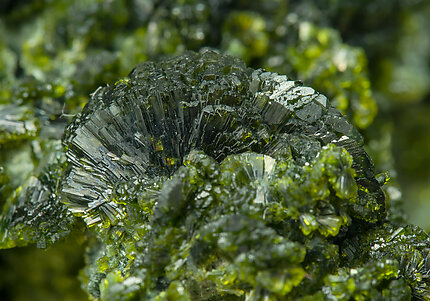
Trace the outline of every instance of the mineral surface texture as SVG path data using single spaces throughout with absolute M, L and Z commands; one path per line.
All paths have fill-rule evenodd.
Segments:
M 91 298 L 105 300 L 430 300 L 430 243 L 428 235 L 415 226 L 392 224 L 386 217 L 386 201 L 381 189 L 386 177 L 374 175 L 372 162 L 362 147 L 362 138 L 355 128 L 333 107 L 325 96 L 284 75 L 248 68 L 239 59 L 208 50 L 197 53 L 191 52 L 172 59 L 138 65 L 128 76 L 110 85 L 97 89 L 84 109 L 66 129 L 63 142 L 66 149 L 65 158 L 59 158 L 46 168 L 57 173 L 41 173 L 50 180 L 34 179 L 29 188 L 30 204 L 42 214 L 34 218 L 11 208 L 2 220 L 2 241 L 20 240 L 3 229 L 13 228 L 19 234 L 21 224 L 35 225 L 56 210 L 67 221 L 57 225 L 59 218 L 46 221 L 50 232 L 62 226 L 62 237 L 71 231 L 77 217 L 81 217 L 88 227 L 89 244 L 86 267 L 81 277 Z M 36 232 L 32 241 L 46 241 L 46 237 Z M 18 199 L 10 204 L 20 204 L 25 201 Z

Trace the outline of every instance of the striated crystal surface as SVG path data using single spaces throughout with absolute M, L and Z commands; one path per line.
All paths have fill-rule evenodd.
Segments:
M 361 137 L 351 124 L 336 110 L 330 106 L 326 98 L 311 88 L 278 74 L 247 68 L 237 59 L 208 51 L 201 54 L 191 53 L 169 60 L 158 63 L 147 62 L 136 67 L 127 78 L 122 79 L 110 86 L 98 89 L 83 112 L 66 130 L 67 157 L 71 167 L 63 186 L 63 194 L 71 211 L 83 215 L 88 225 L 115 224 L 125 216 L 124 206 L 110 196 L 117 185 L 137 179 L 149 182 L 158 177 L 170 177 L 184 162 L 184 158 L 194 149 L 200 150 L 219 162 L 228 155 L 250 151 L 273 156 L 281 152 L 289 153 L 293 159 L 301 164 L 311 161 L 325 145 L 332 144 L 343 148 L 351 155 L 350 162 L 340 162 L 336 168 L 340 171 L 353 167 L 355 179 L 347 172 L 338 179 L 334 189 L 338 195 L 356 193 L 358 184 L 358 194 L 348 209 L 352 217 L 375 223 L 384 216 L 384 197 L 379 184 L 374 178 L 371 161 L 361 146 Z

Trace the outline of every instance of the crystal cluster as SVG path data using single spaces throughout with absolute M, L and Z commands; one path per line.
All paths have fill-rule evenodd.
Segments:
M 428 236 L 421 229 L 407 225 L 401 205 L 409 211 L 411 221 L 427 228 L 429 167 L 428 95 L 430 90 L 429 0 L 357 0 L 353 1 L 313 0 L 200 0 L 55 0 L 3 0 L 0 9 L 0 250 L 0 268 L 0 295 L 6 300 L 75 300 L 88 299 L 79 288 L 82 282 L 92 297 L 106 300 L 121 299 L 294 299 L 389 299 L 393 300 L 428 299 Z M 246 69 L 240 61 L 205 54 L 208 60 L 197 68 L 198 56 L 188 55 L 192 63 L 183 66 L 180 59 L 138 68 L 147 75 L 126 77 L 113 86 L 98 89 L 85 112 L 67 131 L 68 160 L 62 145 L 64 129 L 88 101 L 89 93 L 128 74 L 139 62 L 169 59 L 190 50 L 198 51 L 208 46 L 242 59 L 247 66 L 296 77 L 331 100 L 278 75 Z M 211 232 L 206 228 L 233 214 L 245 226 L 236 232 L 220 226 Z M 127 89 L 157 99 L 153 90 L 162 91 L 161 101 L 152 99 L 115 100 L 122 89 L 127 95 Z M 229 68 L 200 79 L 204 63 L 212 68 L 218 63 Z M 335 107 L 364 136 L 365 146 L 350 125 L 329 106 Z M 251 245 L 257 246 L 282 264 L 282 271 Z M 390 182 L 384 173 L 375 176 L 363 146 L 376 164 L 375 172 L 390 171 Z M 225 248 L 224 238 L 237 241 L 239 252 Z M 161 121 L 163 113 L 167 120 L 189 120 L 195 127 Z M 174 225 L 178 230 L 166 235 L 156 232 Z M 116 107 L 134 123 L 114 116 Z M 241 239 L 251 229 L 258 233 L 247 240 Z M 271 234 L 263 227 L 270 227 L 281 237 L 279 241 Z M 225 99 L 211 106 L 218 92 Z M 297 250 L 298 257 L 277 250 Z M 175 240 L 182 246 L 172 250 L 169 243 Z M 187 275 L 170 273 L 177 267 Z M 153 73 L 162 75 L 147 83 Z M 182 104 L 173 110 L 167 103 Z M 175 69 L 181 79 L 172 80 Z M 146 91 L 140 90 L 135 83 L 145 85 Z M 182 80 L 183 92 L 175 89 Z M 248 265 L 240 258 L 252 258 Z M 193 241 L 194 234 L 205 239 Z M 140 135 L 128 133 L 131 128 Z
M 325 96 L 283 75 L 247 68 L 241 60 L 212 51 L 202 51 L 155 63 L 147 62 L 137 66 L 127 77 L 96 91 L 82 113 L 67 127 L 64 141 L 68 167 L 61 186 L 63 200 L 71 212 L 81 216 L 103 243 L 94 245 L 85 273 L 90 294 L 105 301 L 137 297 L 158 300 L 286 300 L 345 300 L 362 298 L 376 300 L 417 297 L 429 298 L 427 257 L 430 245 L 427 234 L 413 227 L 409 231 L 410 235 L 417 235 L 414 248 L 404 249 L 402 240 L 394 240 L 374 252 L 375 245 L 386 238 L 386 223 L 385 198 L 375 177 L 371 160 L 363 149 L 361 135 L 329 102 Z M 412 271 L 411 264 L 419 265 L 419 269 Z
M 66 144 L 68 149 L 67 156 L 72 166 L 63 188 L 72 212 L 84 214 L 86 222 L 90 226 L 101 221 L 112 223 L 125 214 L 120 205 L 110 198 L 111 192 L 119 182 L 132 182 L 137 179 L 149 182 L 158 176 L 171 176 L 192 149 L 200 149 L 218 161 L 223 159 L 226 155 L 251 151 L 270 155 L 289 149 L 301 164 L 313 159 L 323 146 L 331 143 L 346 149 L 352 156 L 359 187 L 359 195 L 355 204 L 351 205 L 352 215 L 375 222 L 384 210 L 384 200 L 378 182 L 374 179 L 369 158 L 361 147 L 359 134 L 336 110 L 330 107 L 326 97 L 284 76 L 247 68 L 232 57 L 223 57 L 211 52 L 207 52 L 199 57 L 189 54 L 159 64 L 145 63 L 136 67 L 128 77 L 117 82 L 112 86 L 99 89 L 93 94 L 91 103 L 67 130 Z M 352 180 L 346 176 L 338 182 L 339 190 L 348 190 Z

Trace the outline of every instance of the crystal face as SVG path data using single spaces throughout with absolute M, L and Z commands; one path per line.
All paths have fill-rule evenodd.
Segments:
M 66 130 L 65 142 L 70 170 L 63 184 L 62 192 L 67 204 L 72 212 L 83 216 L 88 226 L 116 224 L 125 216 L 124 205 L 112 198 L 112 193 L 120 183 L 138 181 L 150 184 L 158 177 L 170 177 L 184 162 L 184 158 L 193 150 L 200 150 L 219 162 L 229 155 L 250 151 L 276 157 L 279 153 L 290 152 L 294 160 L 303 164 L 312 160 L 325 145 L 332 144 L 344 148 L 352 157 L 352 167 L 355 171 L 355 181 L 358 186 L 358 196 L 348 209 L 352 217 L 371 222 L 379 220 L 384 215 L 384 196 L 373 174 L 371 161 L 361 146 L 361 137 L 351 124 L 332 107 L 325 96 L 283 75 L 247 68 L 240 60 L 208 51 L 199 54 L 189 53 L 173 59 L 157 63 L 147 62 L 136 67 L 127 78 L 117 81 L 114 85 L 98 89 L 82 113 Z M 336 185 L 339 194 L 348 194 L 354 179 L 346 174 Z

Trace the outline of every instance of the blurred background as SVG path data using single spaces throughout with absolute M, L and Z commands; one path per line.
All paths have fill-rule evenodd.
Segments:
M 108 84 L 127 75 L 137 63 L 179 55 L 185 51 L 211 47 L 241 58 L 251 67 L 282 73 L 299 80 L 328 96 L 331 101 L 359 130 L 365 138 L 365 147 L 374 161 L 377 173 L 387 173 L 390 179 L 384 187 L 389 206 L 389 219 L 401 223 L 403 219 L 430 231 L 430 1 L 420 0 L 217 0 L 194 1 L 190 0 L 0 0 L 0 206 L 6 206 L 27 184 L 32 175 L 38 175 L 46 157 L 59 149 L 51 146 L 60 143 L 64 127 L 85 104 L 89 96 L 98 86 Z M 0 251 L 0 295 L 10 300 L 87 300 L 86 294 L 79 287 L 80 271 L 84 264 L 85 237 L 73 232 L 67 242 L 61 242 L 46 250 L 30 246 Z

